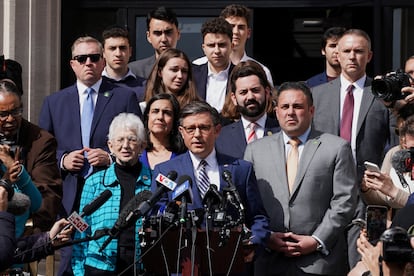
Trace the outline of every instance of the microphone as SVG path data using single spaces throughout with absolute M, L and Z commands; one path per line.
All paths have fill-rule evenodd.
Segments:
M 75 228 L 81 232 L 82 232 L 87 229 L 88 226 L 86 222 L 82 219 L 83 217 L 91 215 L 93 213 L 103 205 L 112 196 L 112 192 L 108 189 L 106 189 L 98 196 L 94 199 L 89 204 L 85 205 L 80 214 L 78 214 L 75 210 L 67 219 L 70 223 L 63 228 L 59 232 L 53 239 L 54 239 L 58 236 L 57 235 L 68 229 L 70 226 L 74 226 Z
M 180 209 L 180 216 L 179 220 L 182 225 L 186 222 L 187 206 L 188 203 L 192 204 L 193 199 L 192 186 L 192 180 L 190 176 L 186 175 L 182 175 L 177 182 L 179 186 L 172 192 L 172 199 L 176 201 L 177 201 L 178 198 L 181 202 Z
M 6 190 L 8 194 L 8 205 L 7 212 L 8 212 L 16 216 L 22 215 L 23 214 L 30 208 L 31 202 L 30 198 L 26 195 L 22 193 L 15 193 L 14 189 L 11 183 L 8 179 L 0 179 L 0 186 L 4 187 Z
M 219 191 L 218 190 L 217 186 L 212 184 L 213 185 L 209 185 L 209 189 L 207 190 L 202 202 L 203 205 L 208 207 L 209 208 L 213 205 L 218 205 L 222 203 L 223 201 L 223 197 Z
M 22 215 L 23 214 L 30 208 L 31 202 L 30 198 L 26 195 L 22 193 L 18 193 L 16 192 L 8 203 L 8 205 L 7 212 L 8 212 L 16 216 Z
M 117 220 L 113 227 L 108 232 L 109 236 L 102 245 L 99 250 L 99 252 L 102 252 L 112 240 L 114 238 L 118 237 L 121 231 L 130 226 L 135 220 L 126 220 L 132 211 L 132 214 L 136 208 L 142 203 L 149 199 L 152 194 L 149 190 L 144 190 L 133 197 L 124 207 L 121 211 Z
M 403 173 L 407 172 L 411 172 L 412 168 L 411 151 L 407 149 L 403 149 L 394 153 L 391 160 L 392 164 L 392 167 L 398 172 Z
M 165 176 L 160 174 L 156 177 L 156 181 L 160 187 L 154 192 L 150 198 L 143 202 L 126 217 L 126 221 L 129 222 L 132 218 L 141 216 L 147 213 L 161 197 L 163 193 L 174 190 L 177 185 L 174 181 L 177 177 L 177 171 L 171 171 Z
M 241 210 L 244 210 L 244 206 L 243 205 L 239 194 L 233 182 L 232 181 L 232 177 L 231 173 L 227 170 L 224 170 L 222 174 L 223 177 L 228 184 L 228 190 L 232 193 L 240 207 Z
M 80 214 L 81 217 L 88 216 L 95 212 L 98 209 L 112 196 L 112 192 L 108 189 L 106 189 L 97 197 L 91 202 L 89 204 L 85 205 Z

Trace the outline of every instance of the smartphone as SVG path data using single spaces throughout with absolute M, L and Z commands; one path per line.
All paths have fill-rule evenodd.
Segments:
M 388 210 L 386 206 L 376 205 L 368 205 L 366 208 L 366 220 L 365 218 L 366 223 L 367 237 L 371 244 L 375 245 L 379 240 L 382 234 L 386 229 L 387 219 L 387 212 Z
M 377 164 L 367 161 L 365 161 L 364 164 L 366 169 L 373 172 L 381 172 L 380 169 Z

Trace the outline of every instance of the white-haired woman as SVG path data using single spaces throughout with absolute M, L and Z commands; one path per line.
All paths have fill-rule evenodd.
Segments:
M 96 230 L 111 229 L 118 219 L 120 210 L 137 194 L 145 190 L 150 190 L 151 176 L 149 169 L 139 161 L 139 156 L 146 145 L 146 133 L 142 122 L 136 115 L 129 113 L 121 113 L 114 118 L 109 128 L 108 145 L 111 153 L 116 161 L 105 170 L 100 171 L 87 178 L 82 193 L 80 203 L 80 210 L 107 189 L 112 192 L 112 196 L 96 211 L 84 219 L 90 226 L 84 233 L 76 232 L 75 240 L 94 234 Z M 97 240 L 78 244 L 73 246 L 72 267 L 75 275 L 117 275 L 138 259 L 140 255 L 140 249 L 138 233 L 143 221 L 139 219 L 136 223 L 125 229 L 102 250 L 100 250 L 104 242 L 109 237 L 105 236 Z M 136 275 L 137 269 L 141 269 L 139 263 L 136 267 L 132 267 L 125 275 Z

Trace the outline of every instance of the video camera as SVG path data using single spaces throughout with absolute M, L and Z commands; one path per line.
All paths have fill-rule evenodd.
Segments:
M 373 79 L 371 86 L 373 95 L 377 98 L 379 98 L 387 102 L 393 102 L 397 100 L 403 99 L 407 96 L 400 90 L 404 87 L 410 86 L 410 76 L 401 69 L 399 69 L 394 72 L 391 72 L 384 76 L 378 79 Z
M 414 261 L 414 252 L 410 242 L 410 236 L 404 228 L 400 227 L 392 227 L 383 232 L 380 239 L 383 243 L 383 257 L 384 261 L 389 262 L 397 262 L 401 263 L 410 262 Z

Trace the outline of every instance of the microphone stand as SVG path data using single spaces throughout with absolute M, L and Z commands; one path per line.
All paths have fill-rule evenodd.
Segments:
M 133 266 L 134 266 L 143 259 L 143 257 L 151 251 L 164 237 L 168 232 L 171 229 L 177 225 L 173 224 L 170 224 L 162 233 L 157 240 L 155 240 L 153 244 L 143 253 L 142 253 L 140 257 L 118 274 L 119 276 L 124 274 L 126 272 Z
M 191 248 L 191 276 L 194 276 L 195 257 L 196 246 L 195 245 L 197 234 L 197 227 L 196 222 L 198 219 L 198 217 L 196 215 L 195 210 L 191 210 L 190 212 L 191 224 L 192 241 Z

